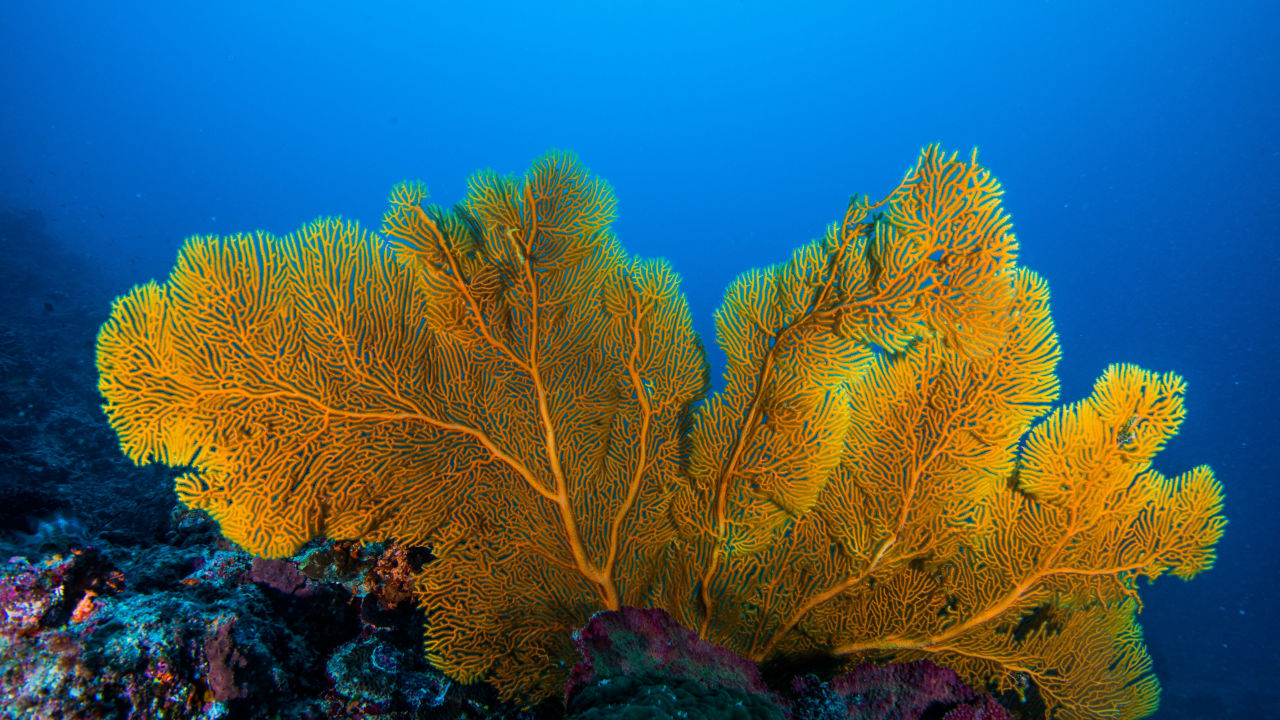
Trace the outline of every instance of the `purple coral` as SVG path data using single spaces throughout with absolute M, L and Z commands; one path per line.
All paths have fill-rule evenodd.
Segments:
M 955 672 L 925 660 L 884 665 L 866 663 L 824 685 L 811 676 L 793 680 L 793 689 L 797 697 L 795 720 L 919 720 L 926 717 L 941 720 L 1012 720 L 1008 712 L 989 695 L 979 693 L 964 683 Z
M 800 720 L 1013 720 L 992 697 L 969 688 L 953 671 L 925 661 L 884 665 L 866 663 L 825 684 L 812 675 L 793 679 L 791 696 L 784 700 L 767 688 L 755 663 L 701 639 L 659 609 L 624 609 L 597 613 L 573 640 L 583 659 L 572 668 L 565 694 L 570 719 L 592 720 L 628 713 L 635 717 L 666 717 L 665 711 L 680 712 L 686 717 L 790 718 Z
M 624 609 L 597 613 L 573 639 L 584 660 L 572 667 L 566 691 L 567 717 L 577 720 L 593 720 L 616 717 L 671 717 L 776 720 L 786 717 L 781 700 L 765 686 L 755 663 L 701 639 L 659 609 Z
M 617 611 L 598 612 L 574 638 L 574 643 L 583 659 L 572 668 L 565 695 L 570 698 L 587 685 L 618 676 L 644 676 L 677 677 L 693 680 L 710 689 L 728 688 L 765 696 L 772 694 L 762 681 L 755 663 L 701 639 L 693 632 L 678 624 L 663 610 L 625 607 Z

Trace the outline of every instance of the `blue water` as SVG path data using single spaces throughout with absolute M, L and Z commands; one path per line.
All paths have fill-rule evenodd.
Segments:
M 0 4 L 0 210 L 43 212 L 50 231 L 101 269 L 102 278 L 66 277 L 66 292 L 102 287 L 123 293 L 132 283 L 165 276 L 184 236 L 261 229 L 283 234 L 320 214 L 342 214 L 376 228 L 393 182 L 423 179 L 438 202 L 456 202 L 473 170 L 520 171 L 548 148 L 570 149 L 614 186 L 620 201 L 616 231 L 630 252 L 667 257 L 682 274 L 697 327 L 710 339 L 711 317 L 726 284 L 743 269 L 778 261 L 839 217 L 850 193 L 887 194 L 928 142 L 964 152 L 973 146 L 1002 181 L 1021 244 L 1021 261 L 1049 279 L 1062 350 L 1062 398 L 1079 399 L 1108 362 L 1124 361 L 1181 373 L 1189 383 L 1189 419 L 1157 463 L 1169 474 L 1208 462 L 1226 487 L 1229 524 L 1216 568 L 1190 583 L 1167 579 L 1144 591 L 1143 623 L 1165 692 L 1160 718 L 1274 717 L 1279 652 L 1277 507 L 1278 289 L 1280 281 L 1280 10 L 1273 4 L 1019 2 L 1000 4 L 906 2 L 875 5 L 748 3 L 375 3 L 359 9 L 326 3 L 10 3 Z

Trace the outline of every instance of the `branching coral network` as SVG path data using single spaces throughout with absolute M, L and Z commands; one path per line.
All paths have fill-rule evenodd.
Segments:
M 548 154 L 522 176 L 475 175 L 465 201 L 451 208 L 430 205 L 419 183 L 395 187 L 381 237 L 343 220 L 320 219 L 283 238 L 264 234 L 190 238 L 166 284 L 143 284 L 116 302 L 98 340 L 98 362 L 106 411 L 129 458 L 192 467 L 177 483 L 180 500 L 215 517 L 226 536 L 261 556 L 286 556 L 314 537 L 429 544 L 437 557 L 416 580 L 419 601 L 430 616 L 425 648 L 430 661 L 459 680 L 489 679 L 508 697 L 533 700 L 559 691 L 573 653 L 569 636 L 600 609 L 658 606 L 706 639 L 759 660 L 817 652 L 849 658 L 933 659 L 977 684 L 1018 691 L 1031 684 L 1066 718 L 1141 718 L 1155 709 L 1159 692 L 1136 620 L 1138 580 L 1170 572 L 1186 579 L 1209 567 L 1223 527 L 1220 486 L 1204 466 L 1169 479 L 1150 462 L 1183 419 L 1183 380 L 1122 364 L 1106 369 L 1089 398 L 1057 407 L 1057 348 L 1045 281 L 1016 263 L 1017 246 L 996 179 L 976 162 L 929 147 L 887 199 L 851 201 L 840 220 L 781 264 L 744 273 L 728 289 L 715 323 L 728 362 L 723 390 L 708 397 L 707 365 L 675 273 L 666 263 L 629 257 L 611 231 L 613 191 L 566 154 Z

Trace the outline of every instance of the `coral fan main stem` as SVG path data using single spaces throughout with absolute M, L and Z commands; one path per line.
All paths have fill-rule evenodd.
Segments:
M 538 362 L 540 300 L 537 280 L 529 263 L 530 249 L 528 239 L 536 234 L 536 227 L 525 233 L 522 239 L 509 232 L 507 236 L 523 271 L 523 278 L 530 292 L 531 316 L 528 357 L 524 359 L 491 331 L 478 302 L 464 280 L 453 253 L 435 221 L 418 205 L 410 205 L 411 209 L 438 250 L 450 265 L 449 281 L 464 300 L 478 334 L 507 359 L 530 376 L 534 385 L 539 419 L 542 425 L 548 465 L 554 481 L 551 489 L 535 479 L 532 472 L 517 461 L 512 463 L 524 480 L 541 496 L 555 503 L 565 531 L 568 545 L 578 571 L 598 588 L 602 601 L 608 609 L 617 609 L 621 604 L 616 586 L 608 572 L 596 567 L 589 557 L 573 511 L 566 477 L 561 464 L 559 447 L 547 399 L 548 395 Z M 529 208 L 535 206 L 531 192 L 526 186 L 524 199 Z
M 851 200 L 841 227 L 840 243 L 830 251 L 825 279 L 817 289 L 816 297 L 806 312 L 783 328 L 763 359 L 754 390 L 750 409 L 741 426 L 730 457 L 721 470 L 716 482 L 715 493 L 715 544 L 710 561 L 701 579 L 700 595 L 704 613 L 698 635 L 705 640 L 715 611 L 711 594 L 712 582 L 723 560 L 727 516 L 728 488 L 730 480 L 737 472 L 761 415 L 766 388 L 773 376 L 778 349 L 784 346 L 790 335 L 808 323 L 828 317 L 831 313 L 824 309 L 838 278 L 844 256 L 850 246 L 865 232 L 859 224 L 866 211 Z
M 630 317 L 631 344 L 632 352 L 626 361 L 626 370 L 641 409 L 642 419 L 637 446 L 637 462 L 624 500 L 615 515 L 609 530 L 608 548 L 604 574 L 612 587 L 612 575 L 619 554 L 620 542 L 620 532 L 623 521 L 633 508 L 640 491 L 645 473 L 649 466 L 648 453 L 650 427 L 654 412 L 648 394 L 636 363 L 635 351 L 642 346 L 641 321 L 644 310 L 633 289 L 629 294 L 636 306 Z
M 607 609 L 616 610 L 620 607 L 620 600 L 616 585 L 607 571 L 596 566 L 589 556 L 572 505 L 568 480 L 561 463 L 559 443 L 548 405 L 548 394 L 542 376 L 539 359 L 541 300 L 538 283 L 528 258 L 531 254 L 531 240 L 537 233 L 536 212 L 531 212 L 535 204 L 530 185 L 527 181 L 524 189 L 525 203 L 530 209 L 532 227 L 524 234 L 524 241 L 510 235 L 522 268 L 529 292 L 531 317 L 527 365 L 534 383 L 540 420 L 542 425 L 548 465 L 553 476 L 557 503 L 571 552 L 578 570 L 596 586 Z
M 1075 574 L 1075 569 L 1054 567 L 1064 549 L 1076 535 L 1077 511 L 1073 508 L 1069 528 L 1025 578 L 985 609 L 935 635 L 917 638 L 907 638 L 891 636 L 872 641 L 847 644 L 834 649 L 832 654 L 840 656 L 875 650 L 904 650 L 941 651 L 947 649 L 943 645 L 1000 616 L 1011 608 L 1046 577 L 1056 574 Z M 1143 564 L 1135 564 L 1126 567 L 1087 570 L 1084 574 L 1094 575 L 1115 574 L 1139 569 Z

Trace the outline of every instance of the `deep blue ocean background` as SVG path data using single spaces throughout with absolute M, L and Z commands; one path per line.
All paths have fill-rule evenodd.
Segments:
M 1265 2 L 753 3 L 129 3 L 0 3 L 0 212 L 38 218 L 67 255 L 87 261 L 30 293 L 92 306 L 105 320 L 111 298 L 138 282 L 165 277 L 185 236 L 261 229 L 283 234 L 320 215 L 343 215 L 376 229 L 393 182 L 421 178 L 439 203 L 457 202 L 475 169 L 520 172 L 548 148 L 570 149 L 617 190 L 620 241 L 635 255 L 667 257 L 685 279 L 684 289 L 719 373 L 711 319 L 725 286 L 742 270 L 779 261 L 838 218 L 854 191 L 880 198 L 894 187 L 927 143 L 978 156 L 1002 180 L 1021 246 L 1020 261 L 1049 279 L 1062 352 L 1062 399 L 1080 400 L 1107 364 L 1122 361 L 1180 373 L 1189 383 L 1187 422 L 1156 464 L 1167 474 L 1210 463 L 1226 489 L 1228 526 L 1216 567 L 1188 584 L 1169 577 L 1145 590 L 1142 622 L 1165 694 L 1159 718 L 1275 718 L 1280 654 L 1278 484 L 1280 209 L 1280 5 Z

